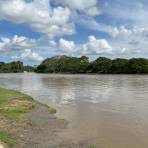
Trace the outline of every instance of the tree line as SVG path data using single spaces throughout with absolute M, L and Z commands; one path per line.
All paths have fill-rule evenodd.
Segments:
M 30 66 L 25 66 L 24 67 L 23 62 L 19 61 L 13 61 L 15 62 L 8 63 L 0 62 L 0 73 L 21 73 L 25 71 L 31 72 L 34 71 L 34 67 Z
M 49 58 L 46 59 L 38 66 L 36 68 L 31 66 L 24 66 L 22 61 L 17 61 L 9 63 L 0 62 L 0 73 L 21 73 L 25 71 L 29 72 L 46 73 L 73 73 L 71 74 L 80 73 L 88 73 L 107 74 L 148 74 L 148 59 L 142 58 L 122 59 L 121 58 L 111 59 L 104 57 L 100 57 L 93 61 L 89 61 L 89 58 L 85 56 L 83 56 L 79 58 L 75 57 L 63 56 L 57 56 Z
M 35 72 L 42 73 L 89 73 L 108 74 L 147 74 L 148 72 L 148 59 L 142 58 L 123 59 L 122 58 L 112 59 L 114 60 L 104 57 L 100 57 L 93 61 L 89 62 L 89 58 L 85 56 L 83 56 L 79 58 L 75 57 L 61 56 L 55 56 L 57 57 L 48 58 L 41 63 L 35 70 Z

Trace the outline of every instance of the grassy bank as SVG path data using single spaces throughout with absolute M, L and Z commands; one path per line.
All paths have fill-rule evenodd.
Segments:
M 25 124 L 26 121 L 27 123 L 27 113 L 28 113 L 34 108 L 36 104 L 40 104 L 37 102 L 36 102 L 29 96 L 13 90 L 3 89 L 5 88 L 0 88 L 0 141 L 4 143 L 9 147 L 11 147 L 15 146 L 16 143 L 14 133 Z M 49 107 L 49 113 L 55 113 L 56 111 L 56 110 Z

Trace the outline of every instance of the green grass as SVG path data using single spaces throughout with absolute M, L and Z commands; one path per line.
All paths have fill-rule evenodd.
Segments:
M 45 106 L 47 108 L 48 108 L 50 114 L 55 114 L 57 112 L 56 109 L 51 107 L 46 104 L 43 104 L 38 102 L 39 104 Z
M 96 148 L 96 146 L 95 145 L 91 145 L 90 148 Z
M 4 116 L 5 117 L 13 120 L 17 120 L 20 119 L 21 115 L 22 115 L 28 111 L 29 109 L 30 111 L 31 103 L 33 108 L 33 99 L 29 96 L 16 91 L 4 89 L 2 88 L 0 88 L 0 116 Z
M 39 103 L 40 105 L 44 105 L 48 109 L 50 114 L 52 114 L 56 113 L 56 109 L 50 107 L 46 105 L 42 104 L 38 102 L 36 102 L 29 96 L 16 91 L 0 88 L 0 120 L 3 122 L 0 122 L 0 141 L 4 142 L 5 145 L 6 143 L 9 147 L 13 147 L 11 146 L 14 145 L 15 141 L 13 139 L 10 135 L 9 132 L 8 133 L 4 131 L 11 131 L 10 132 L 12 135 L 13 137 L 13 133 L 11 130 L 12 126 L 11 124 L 12 122 L 15 127 L 16 128 L 21 122 L 25 122 L 23 120 L 25 116 L 24 115 L 32 109 L 35 105 Z
M 15 141 L 13 139 L 10 135 L 10 134 L 5 131 L 0 131 L 0 140 L 2 141 L 10 147 L 14 146 L 15 145 Z
M 8 97 L 6 97 L 6 90 L 0 88 L 0 107 L 3 105 L 8 103 L 9 101 Z
M 16 108 L 14 109 L 9 109 L 5 110 L 1 109 L 0 111 L 0 115 L 2 115 L 7 118 L 14 120 L 19 120 L 21 116 L 22 115 L 27 112 L 25 109 L 21 108 Z
M 24 100 L 31 100 L 29 101 L 33 100 L 32 97 L 29 96 L 17 91 L 13 90 L 6 89 L 2 88 L 0 88 L 0 100 L 10 100 L 14 99 L 19 100 L 17 99 L 22 100 L 26 99 Z
M 8 99 L 0 98 L 0 106 L 1 106 L 8 103 L 10 101 Z
M 16 91 L 0 88 L 0 120 L 1 118 L 2 122 L 0 122 L 0 141 L 5 142 L 3 143 L 9 146 L 7 147 L 12 147 L 15 143 L 15 142 L 9 133 L 5 131 L 11 131 L 12 126 L 11 125 L 12 121 L 14 123 L 17 128 L 17 126 L 22 120 L 23 122 L 23 115 L 27 112 L 33 107 L 35 103 L 31 97 L 29 96 Z
M 55 114 L 57 112 L 56 109 L 49 107 L 49 113 L 51 114 Z

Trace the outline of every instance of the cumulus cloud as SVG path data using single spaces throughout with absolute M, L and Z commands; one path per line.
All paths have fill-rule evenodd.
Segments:
M 136 26 L 136 25 L 132 27 L 128 27 L 127 25 L 123 25 L 117 26 L 107 25 L 103 23 L 98 22 L 94 19 L 89 17 L 84 17 L 86 18 L 76 18 L 79 20 L 79 24 L 86 27 L 86 28 L 97 31 L 106 33 L 112 37 L 121 36 L 125 36 L 134 34 L 135 35 L 144 35 L 148 34 L 148 27 L 140 27 Z M 79 17 L 78 15 L 77 17 Z
M 110 39 L 113 47 L 119 50 L 121 54 L 124 54 L 130 56 L 143 56 L 143 55 L 148 53 L 147 49 L 148 45 L 148 41 L 147 43 L 148 37 L 148 28 L 144 28 L 134 27 L 129 29 L 124 26 L 119 27 L 121 28 L 116 29 L 116 33 L 114 34 L 113 38 Z
M 7 53 L 3 51 L 11 51 L 8 53 L 16 52 L 13 54 L 13 58 L 28 59 L 40 61 L 44 58 L 56 54 L 68 54 L 77 55 L 81 54 L 92 55 L 114 56 L 118 57 L 124 55 L 125 57 L 132 56 L 142 56 L 148 54 L 147 48 L 148 46 L 148 28 L 147 26 L 148 22 L 146 18 L 148 17 L 147 9 L 148 7 L 146 0 L 139 1 L 139 0 L 126 1 L 120 0 L 116 0 L 112 1 L 108 0 L 100 5 L 98 0 L 0 0 L 0 20 L 6 20 L 12 22 L 16 24 L 27 24 L 33 31 L 43 33 L 39 40 L 29 38 L 22 36 L 15 36 L 11 38 L 5 37 L 0 37 L 0 52 Z M 82 44 L 78 44 L 74 41 L 66 39 L 64 39 L 64 35 L 72 35 L 75 31 L 75 27 L 79 27 L 78 32 L 81 27 L 86 27 L 85 30 L 90 29 L 95 30 L 98 37 L 97 39 L 94 35 L 88 37 L 88 41 Z M 92 16 L 96 16 L 101 15 L 103 11 L 104 15 L 98 19 Z M 101 38 L 103 32 L 106 38 Z M 83 42 L 83 38 L 79 40 Z M 91 32 L 86 32 L 87 35 Z M 56 36 L 58 38 L 53 38 Z
M 34 31 L 40 32 L 52 35 L 63 35 L 67 34 L 69 35 L 74 33 L 74 25 L 71 19 L 71 12 L 68 8 L 64 8 L 59 6 L 54 8 L 50 7 L 50 5 L 49 0 L 36 0 L 28 1 L 28 2 L 24 0 L 0 0 L 0 20 L 5 20 L 10 21 L 14 23 L 20 24 L 25 23 L 29 25 Z
M 75 41 L 68 41 L 62 38 L 59 40 L 58 47 L 58 48 L 60 51 L 69 52 L 76 52 L 76 46 L 74 42 Z
M 88 43 L 87 43 L 82 46 L 83 48 L 83 53 L 87 53 L 90 54 L 92 53 L 97 54 L 101 54 L 99 55 L 104 54 L 111 54 L 112 52 L 112 48 L 109 44 L 105 39 L 96 39 L 96 37 L 94 36 L 89 36 L 88 39 Z
M 136 23 L 135 26 L 121 25 L 116 26 L 108 25 L 98 22 L 92 18 L 81 18 L 83 19 L 79 19 L 78 18 L 80 25 L 87 27 L 86 28 L 107 34 L 109 36 L 107 40 L 112 48 L 113 49 L 112 56 L 117 57 L 121 56 L 124 57 L 129 57 L 140 56 L 142 57 L 147 55 L 145 54 L 148 54 L 147 48 L 148 46 L 148 41 L 147 43 L 148 37 L 148 27 L 136 26 Z
M 18 36 L 16 34 L 13 38 L 9 38 L 5 37 L 0 38 L 0 50 L 22 50 L 28 48 L 32 48 L 36 46 L 36 41 L 35 39 L 31 39 L 23 36 Z
M 56 43 L 52 41 L 55 44 L 53 44 L 54 49 L 58 49 L 56 50 L 60 52 L 74 55 L 76 54 L 81 55 L 79 54 L 88 55 L 104 56 L 119 57 L 131 57 L 140 55 L 142 56 L 148 53 L 146 47 L 148 47 L 148 43 L 147 40 L 148 38 L 146 29 L 130 29 L 132 30 L 122 27 L 117 31 L 116 36 L 113 37 L 108 39 L 109 40 L 103 39 L 98 39 L 94 36 L 92 35 L 88 37 L 88 41 L 86 43 L 82 44 L 77 44 L 73 41 L 69 41 L 62 38 Z M 51 45 L 52 47 L 52 44 L 50 44 Z
M 115 26 L 112 32 L 112 36 L 114 37 L 125 36 L 126 37 L 131 36 L 135 37 L 139 36 L 148 38 L 148 27 L 135 27 L 137 26 L 130 28 L 125 27 L 127 26 L 119 26 L 121 27 L 116 28 L 118 27 L 115 28 Z
M 54 50 L 55 48 L 57 52 L 58 51 L 70 54 L 86 54 L 84 55 L 95 54 L 99 55 L 106 54 L 110 54 L 112 53 L 112 49 L 111 45 L 106 41 L 108 40 L 102 39 L 98 39 L 94 36 L 93 35 L 88 37 L 88 41 L 86 43 L 82 44 L 77 44 L 73 41 L 69 41 L 62 38 L 56 43 L 54 41 L 50 41 L 50 45 L 54 47 Z
M 100 10 L 97 6 L 97 0 L 52 0 L 55 1 L 58 3 L 60 3 L 67 6 L 68 7 L 73 10 L 77 10 L 85 13 L 91 16 L 96 16 L 102 14 L 101 8 Z
M 10 58 L 16 60 L 24 60 L 26 59 L 34 61 L 42 61 L 43 59 L 43 57 L 36 51 L 32 51 L 33 48 L 37 48 L 37 40 L 35 39 L 28 38 L 23 36 L 19 36 L 15 35 L 15 36 L 11 38 L 5 37 L 0 38 L 0 46 L 1 56 L 4 55 L 4 57 Z
M 43 56 L 42 58 L 38 53 L 30 51 L 32 50 L 30 49 L 25 49 L 20 56 L 20 59 L 23 59 L 28 58 L 32 60 L 38 61 L 42 61 L 43 60 Z
M 11 58 L 17 60 L 26 60 L 26 59 L 34 61 L 42 61 L 43 59 L 43 57 L 38 54 L 38 53 L 33 51 L 30 49 L 26 49 L 22 51 L 21 52 L 19 55 L 12 56 Z

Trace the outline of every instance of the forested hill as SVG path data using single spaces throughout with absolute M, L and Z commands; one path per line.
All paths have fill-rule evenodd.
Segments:
M 148 74 L 148 59 L 141 58 L 123 59 L 118 58 L 113 60 L 105 57 L 100 57 L 93 61 L 89 62 L 89 58 L 85 56 L 83 56 L 79 58 L 75 57 L 63 56 L 54 56 L 56 57 L 48 58 L 41 63 L 36 69 L 34 67 L 30 66 L 25 66 L 24 67 L 23 62 L 18 61 L 9 63 L 0 62 L 0 73 L 20 73 L 25 71 L 32 72 L 34 71 L 38 73 L 73 73 L 71 74 L 80 73 L 89 73 L 108 74 Z
M 37 67 L 36 72 L 41 73 L 91 73 L 110 74 L 148 74 L 148 59 L 141 58 L 123 59 L 118 58 L 116 59 L 111 60 L 111 59 L 104 57 L 100 57 L 95 60 L 91 62 L 89 62 L 89 58 L 85 56 L 83 56 L 79 58 L 75 57 L 61 56 L 54 56 L 56 57 L 49 58 L 45 60 Z
M 9 63 L 0 62 L 0 73 L 21 73 L 25 71 L 32 72 L 30 71 L 34 71 L 34 68 L 31 66 L 25 66 L 24 67 L 23 62 L 18 61 Z

